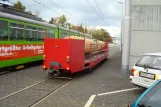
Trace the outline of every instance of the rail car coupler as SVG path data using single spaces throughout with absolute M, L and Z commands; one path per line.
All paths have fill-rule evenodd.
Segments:
M 53 69 L 49 71 L 48 70 L 48 75 L 51 76 L 58 76 L 60 73 L 61 72 L 57 69 Z

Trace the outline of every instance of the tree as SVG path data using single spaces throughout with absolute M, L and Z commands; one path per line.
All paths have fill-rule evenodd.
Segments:
M 65 27 L 65 24 L 67 20 L 65 16 L 66 15 L 63 15 L 59 17 L 59 22 L 62 27 Z
M 88 33 L 88 28 L 87 27 L 83 28 L 85 29 L 85 33 Z
M 86 27 L 83 27 L 82 23 L 79 25 L 72 24 L 66 21 L 68 20 L 66 19 L 65 15 L 61 15 L 63 16 L 53 18 L 53 16 L 49 22 L 50 24 L 54 24 L 58 26 L 66 27 L 70 29 L 76 30 L 83 33 L 87 33 L 93 36 L 94 39 L 95 37 L 95 39 L 103 41 L 112 43 L 113 41 L 112 42 L 112 37 L 110 35 L 106 30 L 102 29 L 96 29 L 92 28 L 90 29 Z
M 78 30 L 83 33 L 84 33 L 84 29 L 82 23 L 81 23 L 79 27 L 78 25 Z
M 53 16 L 49 22 L 49 24 L 54 24 L 54 19 Z
M 93 32 L 92 33 L 93 38 L 97 39 L 98 40 L 105 41 L 103 42 L 108 42 L 112 43 L 112 39 L 110 35 L 106 30 L 102 29 L 98 29 L 94 30 L 89 30 Z
M 72 24 L 71 27 L 71 29 L 76 30 L 78 30 L 78 27 L 76 25 Z
M 68 21 L 66 24 L 66 28 L 67 28 L 71 29 L 71 25 Z
M 24 11 L 25 11 L 25 5 L 24 7 L 20 1 L 17 1 L 17 3 L 15 3 L 13 7 L 15 10 Z
M 53 24 L 64 27 L 67 27 L 66 24 L 67 19 L 66 19 L 65 15 L 61 15 L 63 16 L 53 18 L 53 16 L 49 22 L 51 24 Z
M 59 21 L 59 17 L 57 17 L 53 20 L 53 24 L 58 25 L 56 26 L 61 26 Z
M 107 42 L 112 43 L 113 43 L 112 37 L 110 35 L 107 39 Z

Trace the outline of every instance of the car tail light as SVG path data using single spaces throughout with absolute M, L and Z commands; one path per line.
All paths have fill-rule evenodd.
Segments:
M 155 78 L 156 80 L 160 80 L 161 79 L 161 75 L 157 75 L 156 73 Z
M 70 62 L 70 56 L 67 56 L 66 59 L 67 62 Z
M 134 76 L 134 72 L 137 70 L 133 68 L 131 72 L 131 76 Z
M 43 60 L 46 60 L 46 55 L 43 55 Z

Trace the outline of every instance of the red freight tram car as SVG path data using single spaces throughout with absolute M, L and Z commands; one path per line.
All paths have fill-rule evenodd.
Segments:
M 90 69 L 95 66 L 102 61 L 108 58 L 108 52 L 109 50 L 108 43 L 105 43 L 100 50 L 94 51 L 92 49 L 93 46 L 97 47 L 99 46 L 94 46 L 99 44 L 90 44 L 89 49 L 90 47 L 90 52 L 87 54 L 85 54 L 85 40 L 69 39 L 61 39 L 47 38 L 45 39 L 44 40 L 44 59 L 43 68 L 44 70 L 49 69 L 50 69 L 49 74 L 51 76 L 55 74 L 58 74 L 65 71 L 72 73 L 75 73 L 81 71 L 85 69 Z

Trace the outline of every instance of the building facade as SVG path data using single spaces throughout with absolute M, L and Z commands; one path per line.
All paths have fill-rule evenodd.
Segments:
M 145 53 L 156 52 L 161 52 L 161 14 L 161 0 L 132 0 L 131 7 L 131 18 L 132 16 L 131 25 L 131 41 L 130 52 L 129 69 L 131 69 L 134 64 L 138 60 L 141 55 Z

